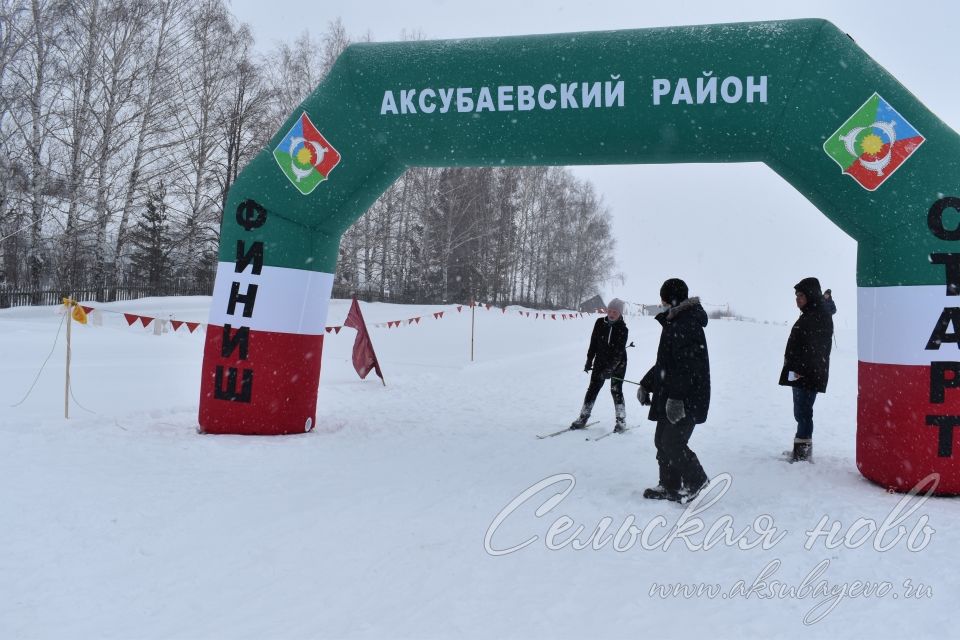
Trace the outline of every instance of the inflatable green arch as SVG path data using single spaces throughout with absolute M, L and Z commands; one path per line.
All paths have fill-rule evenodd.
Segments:
M 352 45 L 342 54 L 328 76 L 238 178 L 230 192 L 222 226 L 219 262 L 204 353 L 199 422 L 207 433 L 276 434 L 309 431 L 314 425 L 324 327 L 341 235 L 407 167 L 764 161 L 858 243 L 859 378 L 857 464 L 864 476 L 886 487 L 907 490 L 930 472 L 940 473 L 939 493 L 960 494 L 960 297 L 960 183 L 960 138 L 834 25 L 824 20 L 797 20 L 520 37 Z

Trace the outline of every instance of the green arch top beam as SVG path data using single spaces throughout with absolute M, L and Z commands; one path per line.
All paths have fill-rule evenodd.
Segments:
M 342 54 L 327 77 L 232 185 L 222 226 L 220 257 L 205 348 L 199 424 L 208 432 L 289 433 L 313 428 L 326 311 L 341 235 L 407 167 L 760 161 L 766 163 L 858 243 L 859 375 L 857 460 L 863 474 L 890 487 L 908 489 L 930 471 L 941 474 L 940 493 L 960 493 L 960 289 L 960 145 L 959 137 L 833 24 L 814 19 L 537 36 L 353 45 Z
M 232 187 L 227 212 L 252 195 L 271 212 L 311 229 L 320 236 L 289 254 L 286 266 L 333 271 L 339 235 L 409 166 L 572 165 L 587 164 L 762 161 L 774 169 L 855 240 L 886 250 L 888 239 L 910 227 L 911 211 L 926 212 L 935 196 L 960 183 L 960 138 L 842 32 L 826 20 L 813 19 L 518 37 L 352 45 L 342 54 L 326 79 L 289 119 L 263 152 L 254 159 Z M 824 141 L 876 92 L 925 137 L 923 152 L 907 160 L 890 182 L 871 192 L 856 184 L 823 150 Z M 281 172 L 272 152 L 304 112 L 342 157 L 327 179 L 305 196 Z M 862 264 L 860 284 L 935 282 L 938 270 L 921 265 L 876 264 Z M 522 104 L 521 87 L 532 88 L 534 105 Z M 234 259 L 232 243 L 224 241 L 222 259 Z M 940 175 L 937 185 L 915 177 Z

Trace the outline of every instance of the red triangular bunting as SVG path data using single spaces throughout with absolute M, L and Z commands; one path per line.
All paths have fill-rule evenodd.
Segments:
M 125 313 L 123 314 L 128 324 L 128 326 L 132 326 L 138 319 L 138 315 Z
M 332 332 L 333 331 L 333 327 L 331 326 L 327 326 L 329 327 L 325 327 L 325 332 L 328 333 Z
M 443 317 L 444 313 L 444 311 L 440 311 L 438 312 L 434 312 L 433 315 L 435 319 L 439 319 Z
M 333 327 L 335 334 L 339 334 L 339 333 L 342 328 L 342 326 L 335 326 Z
M 462 308 L 462 305 L 458 305 L 457 307 L 457 311 L 460 312 L 461 312 Z
M 505 307 L 504 308 L 503 306 L 502 311 L 504 314 L 507 312 L 507 308 Z
M 196 323 L 186 322 L 187 327 L 190 333 L 192 333 L 196 330 L 200 323 Z
M 485 305 L 486 310 L 488 310 L 490 309 L 492 305 L 488 303 L 488 304 Z
M 185 323 L 182 321 L 173 320 L 171 319 L 170 321 L 174 331 L 175 332 Z
M 556 320 L 556 314 L 551 314 L 551 319 Z
M 151 324 L 150 323 L 155 319 L 151 317 L 141 316 L 139 318 L 142 324 L 145 328 L 149 326 Z
M 94 309 L 93 307 L 85 306 L 80 305 L 86 314 L 91 314 Z

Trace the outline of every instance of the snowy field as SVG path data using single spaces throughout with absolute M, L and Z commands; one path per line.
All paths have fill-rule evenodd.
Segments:
M 789 326 L 712 320 L 707 330 L 714 381 L 709 422 L 697 428 L 691 443 L 714 482 L 699 513 L 675 504 L 642 500 L 642 490 L 657 483 L 652 424 L 626 384 L 629 432 L 592 443 L 576 432 L 541 441 L 533 436 L 564 427 L 577 414 L 589 376 L 581 371 L 593 318 L 539 321 L 495 309 L 477 311 L 476 362 L 470 363 L 469 309 L 363 304 L 368 325 L 422 315 L 420 324 L 370 329 L 387 381 L 359 380 L 350 364 L 353 330 L 326 337 L 316 430 L 306 435 L 268 438 L 200 435 L 195 431 L 203 332 L 162 334 L 126 325 L 122 315 L 106 314 L 103 327 L 73 325 L 72 417 L 63 420 L 64 334 L 30 395 L 17 407 L 51 350 L 62 318 L 53 307 L 0 310 L 0 639 L 279 638 L 923 638 L 956 635 L 953 611 L 960 593 L 956 557 L 960 542 L 960 500 L 914 498 L 895 522 L 902 496 L 886 492 L 862 478 L 855 468 L 856 322 L 840 315 L 829 390 L 815 404 L 815 465 L 787 465 L 776 457 L 793 442 L 791 393 L 776 384 Z M 156 298 L 104 306 L 143 315 L 206 322 L 208 298 Z M 627 378 L 638 380 L 652 362 L 660 327 L 650 317 L 627 317 L 633 342 Z M 594 434 L 613 427 L 613 405 L 605 388 L 596 404 Z M 811 532 L 823 518 L 839 531 L 835 545 Z M 327 324 L 342 324 L 349 302 L 333 301 Z M 663 596 L 658 587 L 680 584 L 701 592 Z M 608 535 L 590 535 L 607 522 Z

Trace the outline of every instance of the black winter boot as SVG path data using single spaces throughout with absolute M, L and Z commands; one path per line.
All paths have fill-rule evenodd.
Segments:
M 622 433 L 627 429 L 625 419 L 625 405 L 621 404 L 617 404 L 615 407 L 616 419 L 614 429 L 614 433 Z
M 680 501 L 682 504 L 686 504 L 694 500 L 709 484 L 709 479 L 705 478 L 699 486 L 691 488 L 688 488 L 680 494 Z
M 805 439 L 795 438 L 791 459 L 790 462 L 812 462 L 812 439 Z
M 572 429 L 581 429 L 585 428 L 591 414 L 593 405 L 585 402 L 581 409 L 579 417 L 572 422 L 569 428 Z
M 662 500 L 680 501 L 680 494 L 667 489 L 660 485 L 656 486 L 656 487 L 645 489 L 643 493 L 643 498 L 647 499 Z

